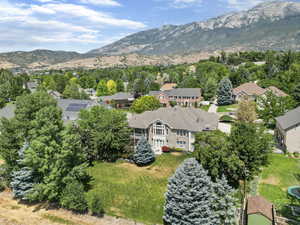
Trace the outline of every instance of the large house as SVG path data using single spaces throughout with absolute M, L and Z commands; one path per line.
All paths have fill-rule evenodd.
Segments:
M 170 106 L 171 102 L 173 102 L 181 106 L 194 106 L 199 104 L 199 103 L 202 99 L 201 93 L 201 89 L 199 88 L 176 88 L 171 90 L 163 91 L 150 91 L 148 95 L 153 96 L 159 99 L 160 103 L 165 106 Z
M 300 152 L 300 107 L 297 108 L 288 112 L 284 115 L 276 118 L 276 130 L 275 132 L 279 146 L 280 147 L 284 150 L 288 152 Z
M 255 100 L 258 98 L 256 97 L 264 96 L 268 91 L 272 92 L 275 96 L 280 97 L 284 97 L 288 96 L 286 93 L 274 86 L 271 86 L 267 88 L 266 89 L 262 88 L 255 83 L 253 82 L 247 82 L 249 83 L 245 83 L 233 89 L 233 94 L 235 101 L 239 102 L 239 101 L 244 99 L 246 98 L 251 100 Z
M 134 144 L 136 144 L 143 135 L 149 142 L 156 154 L 161 154 L 163 145 L 173 148 L 179 148 L 183 150 L 190 151 L 194 150 L 193 144 L 195 140 L 195 134 L 198 132 L 214 130 L 218 129 L 218 114 L 210 113 L 199 109 L 191 108 L 184 108 L 177 106 L 175 107 L 161 108 L 155 111 L 148 111 L 141 114 L 136 114 L 129 116 L 128 123 L 129 121 L 129 127 L 133 128 L 133 136 Z
M 248 82 L 250 83 L 245 83 L 233 89 L 233 94 L 235 101 L 239 101 L 246 98 L 252 100 L 257 100 L 255 99 L 259 96 L 261 96 L 265 93 L 265 89 L 262 88 L 255 83 L 253 82 Z

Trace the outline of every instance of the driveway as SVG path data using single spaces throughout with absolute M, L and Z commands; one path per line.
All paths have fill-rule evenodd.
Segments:
M 218 108 L 215 104 L 211 104 L 208 110 L 209 113 L 217 113 L 217 108 Z
M 223 123 L 219 122 L 218 127 L 219 130 L 227 134 L 230 134 L 231 130 L 231 124 L 227 123 Z

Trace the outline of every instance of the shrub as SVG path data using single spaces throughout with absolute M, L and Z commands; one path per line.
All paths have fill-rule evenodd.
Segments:
M 67 209 L 69 209 L 78 212 L 85 212 L 87 209 L 87 203 L 84 194 L 84 188 L 82 184 L 75 180 L 71 180 L 66 186 L 61 195 L 60 202 L 61 206 Z
M 135 153 L 133 158 L 135 163 L 139 166 L 144 166 L 149 164 L 155 161 L 155 155 L 150 145 L 147 140 L 143 137 L 142 137 L 139 141 L 137 145 Z
M 103 216 L 104 212 L 104 211 L 101 199 L 100 198 L 98 195 L 94 194 L 91 198 L 91 200 L 89 202 L 89 209 L 92 213 L 93 215 L 102 216 Z
M 162 148 L 162 152 L 167 153 L 171 152 L 170 151 L 170 148 L 167 146 L 163 146 Z
M 299 153 L 298 152 L 294 152 L 293 154 L 295 158 L 298 158 L 299 157 Z
M 4 191 L 6 187 L 5 182 L 4 181 L 0 181 L 0 192 Z

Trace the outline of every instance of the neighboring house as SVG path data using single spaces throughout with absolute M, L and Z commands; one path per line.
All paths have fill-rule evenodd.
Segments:
M 103 102 L 107 104 L 111 104 L 115 106 L 113 107 L 120 108 L 129 108 L 132 104 L 135 99 L 133 95 L 131 93 L 123 92 L 119 92 L 111 96 L 101 96 L 100 99 Z
M 252 196 L 247 199 L 247 225 L 274 225 L 275 223 L 275 210 L 272 203 L 268 202 L 267 200 L 260 196 Z
M 36 92 L 38 85 L 39 84 L 35 81 L 31 81 L 33 82 L 27 82 L 26 84 L 26 88 L 30 90 L 31 94 L 32 93 Z
M 201 93 L 201 89 L 199 88 L 176 88 L 166 91 L 150 91 L 149 94 L 150 96 L 154 96 L 161 101 L 159 102 L 165 106 L 170 106 L 170 102 L 176 102 L 177 105 L 184 106 L 190 106 L 188 107 L 194 106 L 199 104 L 202 99 Z
M 166 91 L 171 90 L 175 88 L 176 88 L 177 84 L 175 83 L 166 83 L 159 89 L 162 91 Z
M 133 136 L 134 144 L 136 145 L 139 139 L 143 136 L 148 140 L 156 154 L 161 154 L 163 145 L 173 148 L 179 148 L 188 151 L 193 151 L 194 149 L 195 133 L 204 131 L 215 130 L 218 128 L 218 115 L 213 113 L 209 113 L 199 109 L 191 108 L 184 108 L 177 106 L 175 107 L 161 108 L 155 111 L 147 111 L 141 114 L 134 114 L 128 117 L 129 126 L 134 130 Z
M 267 88 L 266 89 L 262 88 L 255 83 L 253 82 L 248 82 L 250 83 L 245 83 L 233 89 L 233 93 L 234 97 L 237 102 L 243 99 L 247 98 L 252 100 L 256 100 L 258 96 L 263 96 L 269 91 L 271 91 L 275 96 L 280 97 L 284 97 L 288 96 L 286 93 L 274 86 L 271 86 Z
M 10 119 L 14 118 L 15 114 L 15 112 L 16 106 L 14 104 L 8 103 L 10 104 L 6 104 L 6 106 L 4 108 L 0 109 L 0 119 L 3 118 Z
M 235 101 L 239 102 L 240 101 L 246 98 L 250 99 L 251 100 L 257 100 L 255 99 L 259 96 L 261 96 L 265 93 L 265 89 L 262 88 L 255 83 L 253 82 L 248 82 L 250 83 L 245 83 L 233 89 L 233 94 Z
M 55 99 L 60 99 L 61 98 L 61 94 L 59 92 L 52 90 L 48 90 L 47 93 Z
M 284 115 L 276 118 L 276 128 L 275 133 L 279 146 L 279 147 L 288 152 L 300 152 L 300 107 L 297 108 L 292 110 L 288 112 Z
M 98 105 L 95 101 L 90 100 L 86 100 L 68 99 L 58 99 L 57 104 L 58 102 L 58 107 L 61 108 L 62 112 L 62 118 L 65 123 L 72 121 L 74 121 L 78 119 L 80 110 L 85 109 L 87 109 L 93 106 Z
M 286 97 L 289 95 L 287 94 L 281 90 L 274 86 L 271 86 L 265 89 L 267 91 L 271 91 L 275 96 L 280 97 Z

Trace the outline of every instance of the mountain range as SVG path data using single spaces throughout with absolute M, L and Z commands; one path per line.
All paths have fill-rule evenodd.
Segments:
M 15 67 L 40 68 L 47 67 L 58 68 L 85 67 L 91 68 L 96 67 L 105 67 L 117 64 L 139 65 L 142 64 L 158 64 L 163 60 L 168 60 L 168 63 L 173 63 L 192 62 L 216 53 L 221 50 L 230 51 L 257 50 L 287 50 L 291 49 L 300 51 L 300 3 L 296 2 L 273 1 L 260 4 L 250 10 L 230 13 L 219 17 L 210 19 L 206 21 L 194 22 L 183 25 L 166 25 L 162 27 L 139 32 L 128 36 L 118 41 L 98 49 L 92 50 L 84 54 L 73 52 L 38 50 L 30 52 L 13 52 L 0 54 L 0 66 Z

